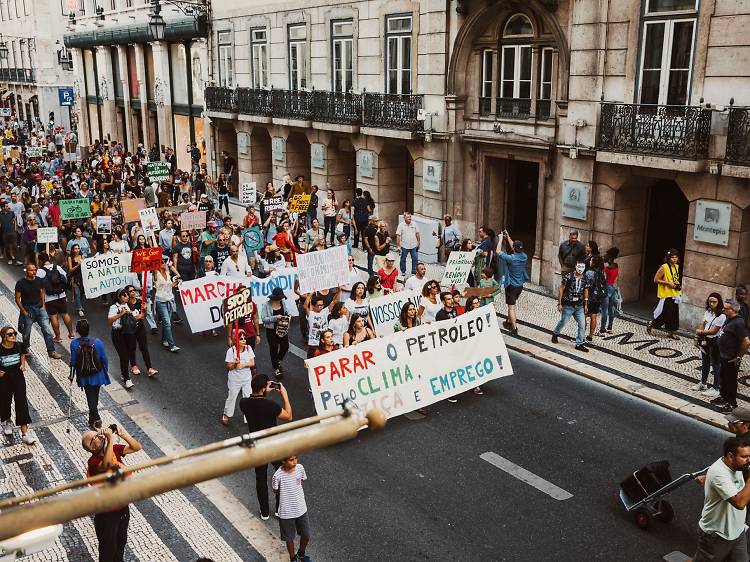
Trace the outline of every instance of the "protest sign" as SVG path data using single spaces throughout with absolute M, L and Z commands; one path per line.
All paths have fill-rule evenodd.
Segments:
M 161 269 L 162 261 L 162 251 L 160 247 L 137 248 L 133 250 L 130 269 L 132 273 L 142 273 L 148 271 L 153 271 Z
M 311 194 L 300 194 L 298 195 L 294 195 L 290 198 L 289 202 L 288 211 L 291 213 L 305 213 L 308 211 L 311 199 Z
M 412 302 L 418 308 L 421 296 L 421 292 L 414 290 L 394 292 L 374 299 L 369 300 L 371 323 L 377 335 L 381 337 L 394 333 L 393 326 L 398 320 L 403 305 L 408 302 Z
M 130 272 L 132 253 L 117 253 L 90 257 L 83 260 L 81 266 L 82 279 L 86 298 L 91 299 L 119 290 L 127 285 Z
M 206 225 L 206 211 L 195 211 L 193 212 L 185 212 L 180 215 L 180 229 L 189 231 L 192 230 L 202 230 Z
M 58 229 L 54 227 L 38 227 L 37 230 L 37 242 L 41 244 L 48 243 L 58 243 Z
M 270 197 L 263 200 L 264 208 L 266 213 L 284 210 L 284 205 L 283 196 L 273 196 L 275 197 Z
M 490 298 L 497 289 L 497 287 L 493 285 L 492 286 L 472 288 L 474 287 L 467 287 L 464 291 L 465 297 L 470 297 L 475 296 L 481 298 Z
M 44 153 L 44 151 L 42 147 L 36 146 L 31 146 L 27 148 L 26 153 L 28 157 L 33 158 L 38 158 L 43 157 Z
M 508 353 L 502 337 L 495 311 L 491 306 L 485 306 L 451 319 L 415 327 L 409 330 L 370 340 L 307 360 L 308 375 L 317 413 L 322 414 L 340 407 L 345 399 L 364 410 L 380 407 L 389 418 L 400 415 L 467 391 L 492 380 L 513 374 Z
M 112 217 L 107 215 L 103 215 L 95 218 L 96 226 L 96 233 L 108 235 L 112 233 Z
M 263 235 L 260 226 L 256 225 L 248 229 L 243 230 L 242 233 L 244 247 L 247 255 L 251 256 L 253 252 L 260 250 L 264 247 Z
M 187 205 L 176 205 L 178 206 L 158 207 L 157 212 L 160 217 L 164 211 L 166 211 L 175 214 L 179 214 L 188 210 L 189 206 Z
M 170 163 L 165 161 L 148 162 L 147 165 L 147 173 L 149 180 L 153 182 L 168 181 L 170 177 Z
M 21 153 L 18 147 L 12 146 L 11 149 L 9 153 L 9 157 L 14 160 L 20 160 Z
M 241 184 L 240 189 L 240 202 L 243 204 L 253 204 L 256 202 L 257 194 L 257 189 L 256 182 L 247 182 Z
M 287 312 L 293 316 L 298 316 L 298 310 L 293 300 L 298 297 L 294 291 L 294 282 L 296 278 L 296 268 L 283 268 L 262 279 L 257 277 L 233 278 L 222 276 L 208 276 L 189 281 L 183 281 L 179 286 L 180 296 L 192 333 L 223 327 L 222 303 L 225 298 L 234 293 L 241 285 L 251 288 L 252 300 L 260 310 L 275 287 L 281 287 L 284 291 L 287 298 L 284 302 Z
M 348 278 L 348 254 L 346 246 L 337 246 L 325 250 L 306 253 L 297 255 L 297 262 L 300 293 L 305 294 L 324 289 L 336 287 Z
M 123 215 L 123 221 L 126 223 L 136 222 L 140 220 L 139 211 L 146 208 L 145 198 L 140 198 L 138 199 L 121 199 L 121 207 Z
M 236 291 L 225 298 L 223 302 L 223 321 L 226 326 L 232 325 L 240 319 L 249 316 L 253 310 L 251 295 L 251 291 L 249 287 L 240 286 Z
M 65 221 L 76 220 L 91 217 L 90 202 L 88 198 L 80 198 L 78 199 L 60 199 L 59 202 L 60 211 L 62 220 Z
M 467 284 L 467 278 L 473 266 L 476 253 L 476 251 L 467 252 L 459 251 L 453 251 L 449 256 L 441 282 L 441 286 L 447 288 L 454 286 L 457 288 L 465 287 Z
M 148 207 L 138 211 L 141 224 L 143 231 L 147 234 L 156 232 L 160 229 L 158 215 L 156 209 L 152 207 Z

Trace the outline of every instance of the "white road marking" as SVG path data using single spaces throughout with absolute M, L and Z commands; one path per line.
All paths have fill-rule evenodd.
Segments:
M 300 358 L 304 360 L 308 359 L 307 358 L 307 351 L 295 345 L 290 343 L 289 348 L 290 352 Z
M 514 477 L 524 482 L 555 499 L 561 501 L 573 498 L 572 494 L 561 488 L 536 475 L 493 452 L 486 452 L 480 455 L 481 459 L 504 471 Z
M 671 562 L 688 562 L 692 559 L 687 555 L 679 551 L 674 551 L 662 557 L 664 561 Z

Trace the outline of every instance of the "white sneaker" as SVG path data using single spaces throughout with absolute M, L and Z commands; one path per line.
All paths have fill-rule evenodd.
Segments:
M 265 516 L 261 514 L 261 520 L 265 521 L 270 519 L 270 515 L 265 515 Z
M 35 437 L 30 432 L 27 433 L 22 435 L 22 440 L 25 444 L 30 445 L 34 444 L 36 441 Z
M 702 383 L 697 383 L 693 385 L 689 388 L 693 391 L 703 391 L 707 389 L 707 385 Z
M 126 389 L 130 389 L 134 387 L 135 386 L 131 379 L 129 379 L 125 381 L 125 387 Z
M 714 398 L 718 397 L 720 393 L 717 389 L 713 388 L 708 388 L 708 389 L 700 393 L 702 394 L 700 395 L 710 398 Z
M 13 424 L 10 420 L 6 420 L 8 421 L 2 422 L 3 432 L 5 435 L 9 436 L 13 434 Z

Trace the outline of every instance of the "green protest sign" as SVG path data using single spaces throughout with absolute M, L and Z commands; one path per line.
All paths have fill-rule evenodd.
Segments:
M 79 199 L 61 199 L 59 203 L 62 220 L 67 221 L 91 217 L 90 202 L 88 198 L 81 198 Z
M 170 177 L 170 166 L 169 162 L 163 161 L 153 162 L 147 163 L 147 174 L 150 180 L 159 182 L 162 181 L 168 181 Z

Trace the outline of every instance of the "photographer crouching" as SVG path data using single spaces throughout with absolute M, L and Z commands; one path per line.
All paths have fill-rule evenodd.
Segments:
M 82 447 L 92 454 L 87 462 L 87 477 L 94 476 L 117 468 L 124 467 L 123 457 L 141 450 L 143 446 L 122 427 L 114 424 L 104 428 L 97 432 L 89 431 L 82 435 Z M 100 562 L 122 562 L 127 541 L 127 534 L 130 516 L 129 506 L 125 505 L 114 510 L 94 515 L 94 525 L 99 545 L 98 549 Z M 120 437 L 126 444 L 115 444 L 115 436 Z

